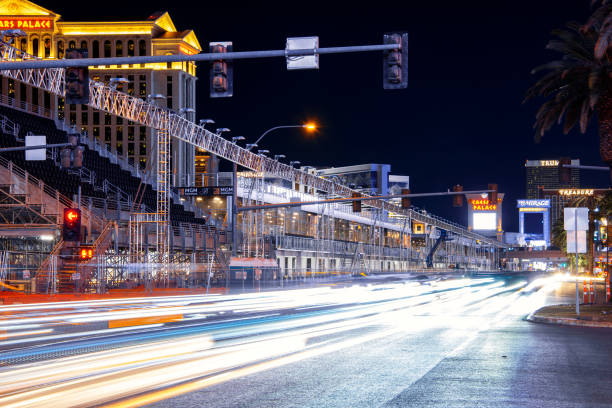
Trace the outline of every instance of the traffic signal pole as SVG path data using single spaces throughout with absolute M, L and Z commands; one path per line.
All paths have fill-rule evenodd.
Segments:
M 60 143 L 58 144 L 48 144 L 44 145 L 26 146 L 18 147 L 4 148 L 0 148 L 0 153 L 18 151 L 35 150 L 49 148 L 64 147 L 68 147 L 73 145 L 70 143 Z
M 401 48 L 401 44 L 378 44 L 372 45 L 351 46 L 288 50 L 289 49 L 234 52 L 221 53 L 203 53 L 192 55 L 135 56 L 131 57 L 93 58 L 50 60 L 38 60 L 0 63 L 0 70 L 17 70 L 26 69 L 59 68 L 86 67 L 90 66 L 136 64 L 149 63 L 204 61 L 250 59 L 284 57 L 293 57 L 332 54 L 397 50 Z

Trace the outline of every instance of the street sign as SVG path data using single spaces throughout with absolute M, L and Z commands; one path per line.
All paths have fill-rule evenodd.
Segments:
M 584 231 L 588 230 L 588 212 L 588 208 L 580 207 L 576 208 L 564 208 L 564 229 L 567 231 Z
M 581 230 L 579 231 L 571 231 L 566 234 L 567 248 L 567 253 L 586 253 L 587 249 L 586 231 Z M 578 242 L 578 247 L 576 251 L 576 235 Z
M 180 196 L 200 196 L 204 197 L 215 196 L 233 196 L 233 186 L 213 186 L 211 187 L 184 187 L 178 188 L 178 192 Z
M 25 153 L 25 161 L 42 161 L 46 160 L 46 151 L 45 147 L 40 149 L 26 150 Z M 25 143 L 26 147 L 35 146 L 42 146 L 46 145 L 46 135 L 25 135 Z
M 319 54 L 315 52 L 313 55 L 295 56 L 286 56 L 287 70 L 304 69 L 319 69 Z M 312 36 L 310 37 L 301 37 L 287 38 L 286 45 L 286 50 L 306 50 L 313 49 L 315 50 L 319 48 L 319 40 L 318 36 Z

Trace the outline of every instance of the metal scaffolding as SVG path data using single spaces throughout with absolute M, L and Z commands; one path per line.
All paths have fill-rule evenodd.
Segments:
M 90 81 L 90 106 L 158 130 L 167 129 L 168 135 L 191 144 L 248 169 L 262 172 L 264 175 L 290 181 L 330 194 L 335 194 L 341 197 L 351 197 L 354 191 L 348 187 L 327 179 L 302 171 L 270 158 L 255 154 L 215 134 L 177 114 L 121 92 L 100 82 Z M 404 209 L 392 203 L 381 200 L 373 200 L 365 203 L 369 206 L 399 215 L 408 216 L 415 221 L 421 222 L 480 241 L 495 247 L 502 247 L 506 245 L 494 239 L 482 236 L 455 224 L 411 210 Z M 60 68 L 41 68 L 43 69 L 0 70 L 0 74 L 43 89 L 60 96 L 64 96 L 64 70 Z M 13 47 L 8 43 L 0 42 L 0 62 L 12 62 L 38 59 Z

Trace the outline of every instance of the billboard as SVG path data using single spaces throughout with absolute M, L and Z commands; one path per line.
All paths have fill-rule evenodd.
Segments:
M 473 230 L 496 230 L 497 226 L 497 214 L 494 212 L 473 212 Z
M 550 206 L 550 199 L 521 199 L 517 200 L 517 208 L 549 208 Z

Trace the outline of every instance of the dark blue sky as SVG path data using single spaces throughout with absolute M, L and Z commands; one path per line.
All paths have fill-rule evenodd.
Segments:
M 202 64 L 198 73 L 198 118 L 213 117 L 218 125 L 232 129 L 232 135 L 244 135 L 251 142 L 269 127 L 315 119 L 324 126 L 316 138 L 304 138 L 301 132 L 288 130 L 269 134 L 259 147 L 312 166 L 336 166 L 372 162 L 392 164 L 392 173 L 410 175 L 412 192 L 442 191 L 458 183 L 467 189 L 484 188 L 488 182 L 496 182 L 505 194 L 503 228 L 508 231 L 517 231 L 516 199 L 525 196 L 524 160 L 568 156 L 581 159 L 584 164 L 600 165 L 596 127 L 591 125 L 586 135 L 573 131 L 566 137 L 557 127 L 539 144 L 534 144 L 532 127 L 538 102 L 522 103 L 525 92 L 535 81 L 529 70 L 556 56 L 545 49 L 552 29 L 561 27 L 570 20 L 584 21 L 590 12 L 590 0 L 476 1 L 402 2 L 372 2 L 372 6 L 342 5 L 335 2 L 251 2 L 249 6 L 241 7 L 235 2 L 203 2 L 200 10 L 188 8 L 184 4 L 154 1 L 127 3 L 111 0 L 106 2 L 109 12 L 101 12 L 113 18 L 140 19 L 157 10 L 168 9 L 178 29 L 194 29 L 203 47 L 210 41 L 234 41 L 234 50 L 282 49 L 287 36 L 319 35 L 321 47 L 380 43 L 385 31 L 404 30 L 409 33 L 409 86 L 406 90 L 388 91 L 382 90 L 381 53 L 321 56 L 319 70 L 286 72 L 284 59 L 241 61 L 235 63 L 234 98 L 208 99 L 208 67 Z M 465 224 L 468 210 L 451 208 L 450 199 L 414 200 L 416 205 Z M 41 1 L 41 5 L 62 14 L 65 20 L 93 19 L 89 11 L 71 7 L 69 2 Z M 606 174 L 590 173 L 583 176 L 586 186 L 606 187 L 610 182 Z

